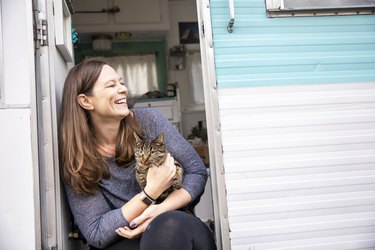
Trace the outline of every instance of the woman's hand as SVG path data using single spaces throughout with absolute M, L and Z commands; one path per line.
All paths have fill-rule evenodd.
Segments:
M 147 180 L 147 184 L 145 188 L 144 188 L 146 193 L 154 199 L 156 199 L 168 188 L 173 184 L 173 179 L 176 173 L 176 167 L 174 163 L 174 158 L 168 153 L 166 158 L 163 164 L 159 166 L 155 167 L 152 167 L 148 169 Z
M 130 227 L 126 227 L 117 229 L 116 232 L 120 236 L 131 239 L 141 236 L 153 219 L 159 215 L 165 212 L 175 210 L 185 206 L 191 201 L 191 197 L 189 193 L 185 189 L 181 188 L 181 189 L 173 191 L 162 203 L 156 205 L 152 205 L 145 209 L 143 213 L 133 219 L 130 223 Z
M 139 216 L 134 219 L 130 222 L 130 226 L 134 229 L 128 228 L 130 227 L 118 228 L 116 231 L 117 234 L 123 237 L 130 239 L 132 239 L 140 237 L 146 229 L 153 219 L 165 211 L 161 205 L 151 205 Z

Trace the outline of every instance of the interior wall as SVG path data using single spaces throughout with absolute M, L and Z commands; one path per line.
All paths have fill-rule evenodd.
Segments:
M 205 121 L 204 105 L 198 105 L 193 103 L 193 95 L 192 86 L 189 80 L 189 72 L 185 69 L 179 70 L 169 70 L 169 82 L 178 82 L 180 88 L 181 98 L 182 125 L 184 138 L 190 134 L 192 127 L 196 126 L 199 121 Z M 192 22 L 197 21 L 197 10 L 195 1 L 186 0 L 184 1 L 169 1 L 170 30 L 167 36 L 167 45 L 168 49 L 179 44 L 179 37 L 178 22 Z M 190 44 L 186 46 L 188 50 L 199 50 L 199 44 Z

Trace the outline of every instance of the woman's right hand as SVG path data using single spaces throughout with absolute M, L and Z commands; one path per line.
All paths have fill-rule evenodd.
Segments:
M 152 167 L 148 169 L 147 180 L 147 184 L 145 188 L 144 188 L 146 193 L 150 196 L 155 199 L 159 197 L 164 191 L 172 185 L 174 176 L 175 176 L 176 171 L 176 167 L 174 163 L 174 158 L 168 153 L 166 158 L 163 164 L 157 167 Z

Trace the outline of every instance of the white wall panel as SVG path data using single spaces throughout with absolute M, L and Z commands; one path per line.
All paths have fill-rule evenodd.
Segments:
M 16 250 L 31 249 L 35 249 L 35 238 L 37 223 L 35 220 L 34 181 L 34 170 L 32 154 L 30 109 L 0 109 L 0 136 L 1 140 L 0 147 L 0 169 L 1 173 L 0 190 L 0 196 L 2 200 L 0 208 L 0 249 L 12 249 Z
M 291 249 L 305 250 L 316 249 L 375 249 L 375 83 L 355 83 L 347 84 L 238 88 L 219 89 L 220 115 L 222 130 L 223 151 L 230 231 L 232 249 L 272 250 Z
M 3 35 L 2 39 L 3 41 L 4 79 L 5 84 L 4 89 L 4 94 L 5 104 L 10 105 L 20 105 L 29 106 L 31 101 L 30 89 L 31 85 L 29 80 L 34 79 L 34 58 L 31 56 L 34 54 L 33 31 L 31 28 L 25 29 L 26 26 L 32 27 L 32 3 L 28 0 L 20 0 L 16 1 L 2 1 Z

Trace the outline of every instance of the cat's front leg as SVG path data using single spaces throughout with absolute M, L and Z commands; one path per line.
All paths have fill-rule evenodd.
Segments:
M 138 166 L 138 167 L 136 171 L 136 177 L 137 181 L 142 189 L 145 188 L 145 187 L 147 183 L 147 177 L 148 169 L 149 168 L 145 167 Z

